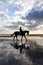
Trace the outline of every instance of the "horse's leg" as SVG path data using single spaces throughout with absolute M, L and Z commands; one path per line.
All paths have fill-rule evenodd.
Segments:
M 18 38 L 17 36 L 17 40 L 18 42 Z
M 16 35 L 16 37 L 17 42 L 18 40 Z
M 22 41 L 23 35 L 22 37 L 21 35 L 21 43 Z
M 17 40 L 17 35 L 16 37 L 16 42 Z
M 27 41 L 27 40 L 26 36 L 24 36 L 26 41 Z
M 14 41 L 15 37 L 15 35 L 13 38 Z

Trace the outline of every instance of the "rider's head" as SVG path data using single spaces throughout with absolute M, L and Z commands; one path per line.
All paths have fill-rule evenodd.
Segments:
M 20 28 L 21 29 L 22 29 L 21 25 Z
M 22 31 L 22 27 L 20 25 L 20 33 Z
M 21 26 L 20 28 L 22 28 Z

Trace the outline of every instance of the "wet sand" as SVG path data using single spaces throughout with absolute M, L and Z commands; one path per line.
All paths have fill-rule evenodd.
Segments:
M 22 43 L 21 43 L 20 38 L 17 42 L 16 40 L 12 41 L 12 39 L 3 39 L 5 38 L 2 39 L 1 37 L 0 42 L 0 65 L 43 65 L 43 37 L 27 37 L 28 41 L 27 39 L 27 42 L 25 42 L 25 39 L 23 39 Z M 26 43 L 26 46 L 29 46 L 29 49 L 23 49 L 22 54 L 20 54 L 20 49 L 18 49 L 18 50 L 12 47 L 12 46 L 10 45 L 16 43 L 21 44 L 23 43 L 24 45 Z

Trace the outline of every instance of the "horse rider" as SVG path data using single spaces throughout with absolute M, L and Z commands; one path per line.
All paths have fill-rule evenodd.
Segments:
M 20 27 L 20 34 L 22 31 L 22 27 Z

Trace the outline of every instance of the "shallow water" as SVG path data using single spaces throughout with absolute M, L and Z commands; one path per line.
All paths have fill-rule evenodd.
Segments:
M 16 40 L 12 41 L 12 37 L 11 39 L 9 38 L 0 38 L 0 65 L 43 65 L 43 37 L 27 37 L 28 41 L 26 43 L 24 37 L 22 43 L 21 42 L 20 39 L 17 41 Z M 27 47 L 28 45 L 30 49 L 26 50 L 27 49 L 23 49 L 22 54 L 20 54 L 20 49 L 16 49 L 11 46 L 11 44 L 15 43 L 21 44 L 23 44 L 21 43 L 26 44 Z M 42 51 L 40 51 L 41 48 Z
M 36 36 L 32 37 L 29 37 L 30 39 L 34 41 L 38 44 L 42 46 L 43 46 L 43 37 L 38 36 L 40 37 L 37 36 L 35 37 Z

